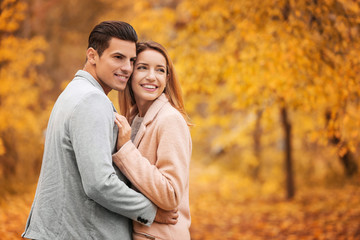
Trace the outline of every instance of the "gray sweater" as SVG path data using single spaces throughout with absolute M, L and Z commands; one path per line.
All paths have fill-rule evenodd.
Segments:
M 80 70 L 59 97 L 54 106 L 48 124 L 42 166 L 35 196 L 25 231 L 22 236 L 31 239 L 77 239 L 93 239 L 110 240 L 119 239 L 124 240 L 131 239 L 131 219 L 149 225 L 153 222 L 156 212 L 156 207 L 144 196 L 128 187 L 128 181 L 118 169 L 112 164 L 112 154 L 115 153 L 118 128 L 114 122 L 114 113 L 115 109 L 100 85 L 88 72 Z

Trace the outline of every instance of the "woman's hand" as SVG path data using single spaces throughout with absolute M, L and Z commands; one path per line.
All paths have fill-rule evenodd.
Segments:
M 160 208 L 158 208 L 157 211 L 154 221 L 163 224 L 170 224 L 174 225 L 178 222 L 179 212 L 178 214 L 178 209 L 175 209 L 171 211 L 167 211 Z
M 124 144 L 130 140 L 131 134 L 131 128 L 126 118 L 123 116 L 117 113 L 115 113 L 115 122 L 117 125 L 119 129 L 117 143 L 117 150 L 119 150 Z

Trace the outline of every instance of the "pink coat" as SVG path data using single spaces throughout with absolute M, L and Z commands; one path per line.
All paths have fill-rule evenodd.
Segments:
M 182 116 L 168 101 L 166 96 L 163 93 L 150 107 L 145 116 L 133 143 L 131 142 L 126 143 L 117 153 L 113 155 L 113 161 L 132 183 L 135 188 L 141 192 L 160 208 L 167 210 L 172 210 L 178 207 L 179 213 L 178 223 L 175 225 L 159 224 L 155 222 L 149 227 L 133 221 L 134 227 L 133 239 L 166 239 L 190 240 L 190 234 L 189 230 L 191 221 L 189 203 L 189 169 L 192 147 L 191 136 L 186 122 Z

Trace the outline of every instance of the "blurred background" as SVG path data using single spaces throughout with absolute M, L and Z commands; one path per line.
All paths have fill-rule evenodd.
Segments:
M 56 98 L 85 62 L 88 35 L 96 24 L 104 20 L 121 20 L 131 23 L 138 33 L 140 40 L 156 40 L 168 49 L 182 85 L 186 109 L 192 121 L 193 152 L 190 181 L 190 195 L 192 218 L 191 239 L 360 239 L 360 180 L 359 176 L 360 124 L 360 2 L 356 0 L 144 0 L 131 1 L 119 0 L 0 0 L 0 239 L 20 239 L 31 206 L 40 169 L 47 121 Z M 109 97 L 117 107 L 116 92 L 110 92 Z

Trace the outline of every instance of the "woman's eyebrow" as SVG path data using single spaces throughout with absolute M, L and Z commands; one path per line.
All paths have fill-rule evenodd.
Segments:
M 141 62 L 137 62 L 136 66 L 137 65 L 150 65 L 147 63 Z

